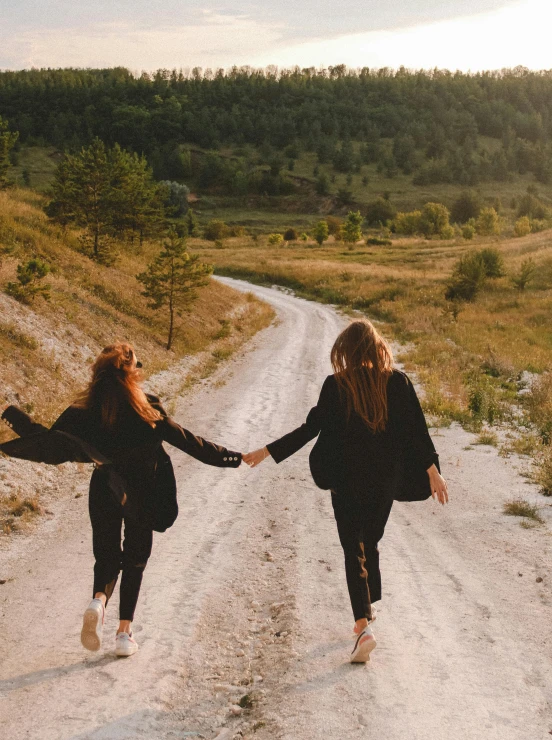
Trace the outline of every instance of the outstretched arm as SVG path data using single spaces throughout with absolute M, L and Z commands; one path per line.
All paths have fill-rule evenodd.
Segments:
M 194 434 L 181 426 L 167 415 L 165 410 L 157 397 L 148 394 L 148 399 L 154 408 L 161 413 L 162 419 L 156 424 L 156 428 L 160 434 L 163 440 L 202 462 L 209 465 L 220 467 L 239 467 L 242 459 L 241 453 L 230 450 L 222 446 L 217 445 Z
M 277 464 L 291 456 L 319 434 L 323 424 L 329 419 L 331 412 L 332 389 L 335 383 L 333 376 L 328 376 L 323 384 L 318 401 L 316 406 L 312 407 L 307 416 L 305 423 L 287 434 L 264 447 L 245 455 L 243 459 L 249 466 L 254 467 L 271 455 Z

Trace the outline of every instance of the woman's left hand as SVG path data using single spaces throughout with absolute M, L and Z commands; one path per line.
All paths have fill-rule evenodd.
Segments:
M 268 457 L 271 456 L 266 446 L 253 452 L 247 453 L 242 456 L 244 462 L 251 467 L 255 467 Z
M 432 465 L 427 472 L 428 472 L 432 496 L 434 500 L 436 500 L 443 505 L 449 501 L 447 482 L 439 472 L 436 466 Z

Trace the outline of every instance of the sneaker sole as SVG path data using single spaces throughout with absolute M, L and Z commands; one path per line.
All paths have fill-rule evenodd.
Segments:
M 377 644 L 375 639 L 367 639 L 361 643 L 355 653 L 351 656 L 350 663 L 364 663 L 370 661 L 370 653 L 373 651 Z
M 85 611 L 83 618 L 83 625 L 81 633 L 81 644 L 88 650 L 94 652 L 98 651 L 101 646 L 101 637 L 98 633 L 98 625 L 101 624 L 101 618 L 97 611 L 91 609 Z
M 138 650 L 138 648 L 133 648 L 135 649 L 127 650 L 123 651 L 123 650 L 116 649 L 114 654 L 118 657 L 129 657 L 136 653 Z

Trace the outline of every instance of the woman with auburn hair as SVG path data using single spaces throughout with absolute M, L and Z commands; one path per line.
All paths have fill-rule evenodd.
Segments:
M 378 543 L 382 537 L 394 500 L 421 500 L 431 495 L 442 504 L 448 501 L 447 485 L 439 470 L 438 458 L 414 388 L 406 374 L 394 368 L 391 349 L 368 320 L 355 320 L 337 337 L 331 352 L 331 361 L 334 373 L 325 379 L 317 405 L 311 409 L 304 424 L 293 431 L 263 448 L 242 457 L 253 468 L 270 455 L 278 464 L 319 435 L 310 457 L 311 472 L 319 488 L 331 489 L 332 503 L 340 541 L 344 551 L 346 577 L 355 623 L 355 641 L 350 662 L 366 662 L 376 644 L 371 625 L 375 618 L 371 604 L 381 599 L 381 584 Z
M 89 506 L 95 560 L 92 599 L 84 614 L 81 641 L 85 648 L 96 652 L 100 648 L 106 607 L 121 571 L 119 622 L 115 644 L 116 656 L 131 656 L 138 648 L 131 629 L 144 571 L 152 548 L 153 530 L 165 531 L 177 517 L 176 486 L 172 464 L 161 443 L 167 442 L 206 464 L 222 467 L 239 467 L 241 454 L 216 445 L 192 434 L 168 417 L 158 398 L 145 393 L 141 387 L 141 368 L 131 344 L 119 343 L 105 347 L 93 364 L 91 382 L 73 404 L 65 410 L 49 430 L 33 422 L 15 407 L 8 407 L 1 416 L 22 438 L 0 445 L 1 450 L 12 456 L 57 464 L 70 460 L 96 463 L 90 484 Z M 124 522 L 124 538 L 121 547 L 121 530 Z

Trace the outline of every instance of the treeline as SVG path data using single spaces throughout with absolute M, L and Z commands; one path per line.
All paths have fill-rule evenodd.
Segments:
M 231 146 L 271 147 L 282 154 L 289 146 L 317 152 L 319 163 L 331 162 L 337 171 L 352 172 L 372 162 L 389 178 L 403 171 L 419 185 L 444 182 L 473 185 L 485 179 L 505 180 L 517 174 L 532 173 L 542 183 L 552 182 L 552 72 L 531 72 L 521 68 L 495 73 L 462 74 L 444 71 L 420 72 L 363 69 L 355 72 L 341 65 L 327 69 L 258 70 L 235 68 L 228 72 L 195 69 L 190 72 L 163 70 L 138 76 L 123 68 L 101 70 L 51 69 L 0 73 L 0 113 L 20 135 L 21 143 L 46 143 L 71 151 L 90 143 L 96 136 L 108 144 L 145 154 L 159 179 L 170 179 L 176 145 L 186 142 L 210 149 Z

